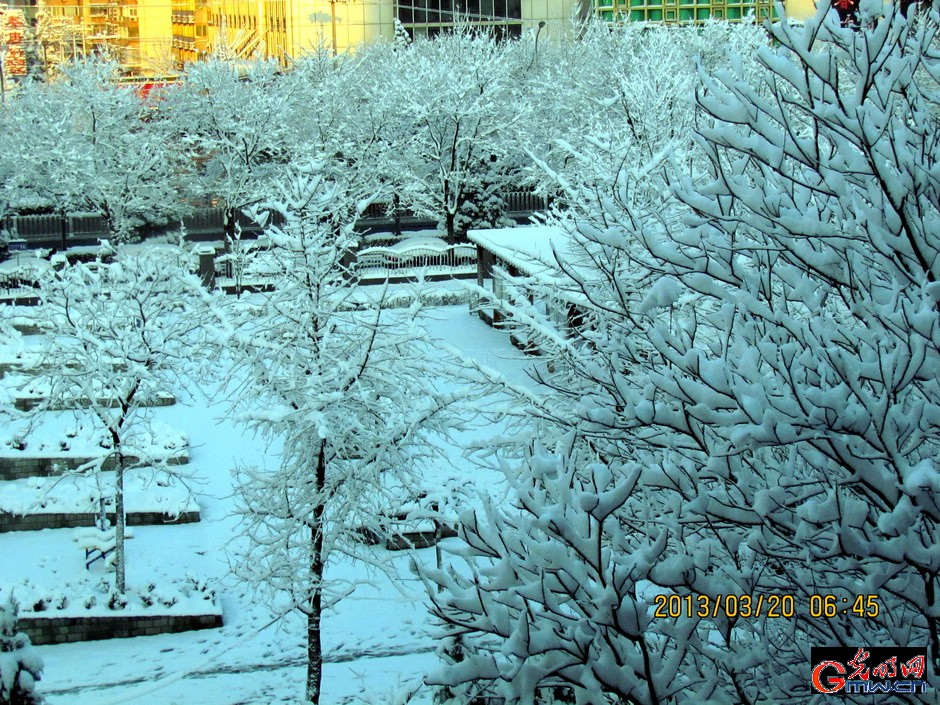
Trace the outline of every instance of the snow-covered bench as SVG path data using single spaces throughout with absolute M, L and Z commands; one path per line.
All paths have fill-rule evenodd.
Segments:
M 95 527 L 78 529 L 72 538 L 85 552 L 85 566 L 88 571 L 97 560 L 102 560 L 106 566 L 110 565 L 116 546 L 115 529 L 113 526 L 106 529 Z M 125 539 L 133 538 L 133 533 L 125 528 Z
M 379 515 L 377 523 L 372 526 L 360 526 L 357 531 L 359 540 L 367 545 L 383 544 L 386 549 L 392 551 L 424 548 L 436 545 L 439 540 L 456 536 L 457 532 L 451 521 L 443 520 L 439 513 L 439 503 L 435 501 L 427 501 L 427 492 L 421 492 L 418 496 L 409 501 L 403 503 L 395 510 Z

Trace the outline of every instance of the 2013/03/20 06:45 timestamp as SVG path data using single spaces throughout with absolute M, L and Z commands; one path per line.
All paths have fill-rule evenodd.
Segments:
M 659 594 L 654 597 L 654 618 L 698 617 L 703 618 L 716 618 L 720 616 L 732 619 L 739 618 L 792 618 L 796 616 L 798 600 L 795 595 L 770 593 L 754 595 L 741 594 L 693 595 Z M 811 594 L 808 599 L 808 609 L 806 613 L 811 618 L 834 618 L 841 614 L 859 617 L 877 617 L 880 612 L 879 597 L 872 594 L 857 595 L 852 598 L 829 594 Z

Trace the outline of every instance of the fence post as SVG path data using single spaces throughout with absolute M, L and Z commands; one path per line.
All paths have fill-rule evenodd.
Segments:
M 59 220 L 62 249 L 65 250 L 68 246 L 68 242 L 70 235 L 70 220 L 64 212 L 58 212 L 57 215 Z
M 210 245 L 200 245 L 195 251 L 198 257 L 198 274 L 204 286 L 211 290 L 215 285 L 215 248 Z

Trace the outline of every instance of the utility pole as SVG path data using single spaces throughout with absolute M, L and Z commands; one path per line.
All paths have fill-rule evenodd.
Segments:
M 0 12 L 0 19 L 2 19 L 2 27 L 0 27 L 0 103 L 5 104 L 5 96 L 6 88 L 5 84 L 6 64 L 6 58 L 8 49 L 7 14 L 7 7 L 4 3 Z
M 336 0 L 330 0 L 331 16 L 332 44 L 332 54 L 335 58 L 337 54 L 337 47 L 336 24 L 335 6 Z

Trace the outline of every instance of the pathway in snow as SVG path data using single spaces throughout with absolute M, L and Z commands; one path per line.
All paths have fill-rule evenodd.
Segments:
M 273 671 L 291 668 L 305 667 L 307 661 L 303 658 L 289 658 L 273 662 L 245 664 L 237 666 L 225 666 L 193 670 L 182 675 L 181 680 L 192 680 L 225 674 L 247 674 L 265 671 Z M 324 664 L 345 663 L 362 660 L 395 657 L 409 655 L 434 653 L 436 645 L 415 645 L 410 646 L 404 645 L 386 649 L 356 650 L 324 654 Z M 117 681 L 70 687 L 56 690 L 52 689 L 42 691 L 46 696 L 72 695 L 89 691 L 98 691 L 152 682 L 153 678 L 139 677 Z

